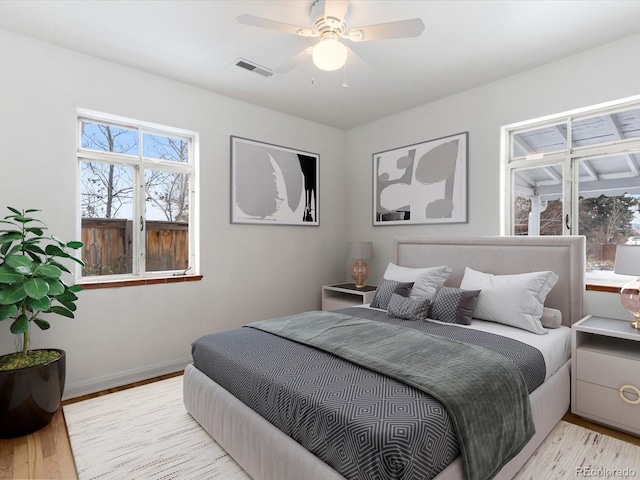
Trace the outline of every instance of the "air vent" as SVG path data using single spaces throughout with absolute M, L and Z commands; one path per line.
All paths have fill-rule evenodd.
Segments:
M 270 70 L 245 59 L 240 58 L 234 62 L 235 65 L 246 70 L 259 74 L 266 77 L 269 77 L 273 75 L 273 72 Z

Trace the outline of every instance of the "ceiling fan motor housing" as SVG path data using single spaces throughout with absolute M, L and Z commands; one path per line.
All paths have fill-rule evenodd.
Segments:
M 323 38 L 335 38 L 342 35 L 346 29 L 346 25 L 348 9 L 346 10 L 342 19 L 331 16 L 325 17 L 325 0 L 316 0 L 311 7 L 311 11 L 312 29 L 314 33 Z

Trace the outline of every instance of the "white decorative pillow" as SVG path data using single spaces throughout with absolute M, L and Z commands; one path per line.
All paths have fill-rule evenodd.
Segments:
M 443 266 L 419 268 L 402 267 L 390 262 L 383 276 L 383 277 L 390 280 L 395 280 L 401 282 L 413 282 L 414 284 L 410 297 L 413 298 L 427 298 L 431 299 L 434 297 L 436 290 L 442 286 L 452 272 L 451 268 L 447 266 Z
M 547 334 L 541 323 L 544 304 L 547 295 L 558 280 L 558 276 L 550 271 L 534 272 L 511 275 L 494 275 L 476 271 L 467 267 L 461 283 L 460 288 L 466 290 L 481 290 L 474 313 L 474 318 L 488 320 L 526 330 L 538 334 Z

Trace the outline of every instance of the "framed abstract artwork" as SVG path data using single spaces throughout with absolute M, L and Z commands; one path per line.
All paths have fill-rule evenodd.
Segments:
M 437 224 L 446 223 L 468 223 L 467 177 L 468 163 L 468 131 L 458 134 L 373 154 L 373 225 Z
M 231 223 L 319 226 L 319 155 L 294 149 L 237 137 L 231 136 Z

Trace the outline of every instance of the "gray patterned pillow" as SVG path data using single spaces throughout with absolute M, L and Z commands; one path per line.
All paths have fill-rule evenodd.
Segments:
M 403 297 L 410 297 L 414 283 L 415 282 L 400 282 L 397 286 L 394 291 L 394 293 L 398 294 Z
M 382 278 L 378 285 L 373 299 L 371 303 L 371 307 L 386 310 L 388 309 L 388 305 L 392 295 L 400 283 L 399 281 L 389 280 Z
M 431 300 L 427 298 L 415 299 L 402 296 L 397 293 L 393 293 L 388 306 L 388 312 L 391 316 L 407 320 L 425 320 L 428 318 L 429 308 Z
M 452 287 L 441 287 L 436 294 L 431 304 L 429 315 L 430 318 L 450 323 L 456 323 L 466 325 L 470 325 L 474 310 L 479 296 L 480 290 L 464 290 Z

